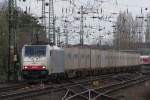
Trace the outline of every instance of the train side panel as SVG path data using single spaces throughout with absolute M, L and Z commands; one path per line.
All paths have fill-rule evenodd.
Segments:
M 96 67 L 101 68 L 101 51 L 99 50 L 95 51 L 97 52 L 97 56 L 96 58 L 97 60 L 96 59 L 97 65 L 98 66 Z
M 65 68 L 64 67 L 64 51 L 62 50 L 51 50 L 51 67 L 52 65 L 51 72 L 54 73 L 64 73 Z
M 103 68 L 107 67 L 108 62 L 107 64 L 108 61 L 107 56 L 108 55 L 107 51 L 101 51 L 101 67 Z
M 77 48 L 67 48 L 63 49 L 65 50 L 65 57 L 64 55 L 65 63 L 65 68 L 66 72 L 68 70 L 75 70 L 79 69 L 79 49 Z
M 94 69 L 97 67 L 96 64 L 96 50 L 91 50 L 91 68 Z

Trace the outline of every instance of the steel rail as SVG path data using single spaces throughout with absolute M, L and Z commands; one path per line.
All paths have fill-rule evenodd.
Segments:
M 87 90 L 80 93 L 77 93 L 67 98 L 66 96 L 65 99 L 62 100 L 71 100 L 76 97 L 78 96 L 81 97 L 81 96 L 84 97 L 82 96 L 86 97 L 83 99 L 88 100 L 89 100 L 90 96 L 88 95 L 92 95 L 90 94 L 94 93 L 94 95 L 97 95 L 90 100 L 95 100 L 101 96 L 105 96 L 108 97 L 107 94 L 121 89 L 124 88 L 134 85 L 141 83 L 150 79 L 150 78 L 144 77 L 139 77 L 137 78 L 121 82 L 117 83 L 119 82 L 109 85 L 108 85 L 101 87 Z M 114 99 L 113 97 L 112 99 Z
M 30 90 L 22 91 L 16 92 L 18 91 L 12 91 L 11 93 L 3 94 L 5 95 L 0 95 L 0 100 L 14 100 L 18 99 L 19 100 L 21 99 L 33 97 L 41 95 L 49 94 L 53 92 L 56 92 L 64 90 L 66 91 L 69 88 L 76 86 L 83 86 L 83 84 L 87 84 L 89 82 L 95 81 L 103 79 L 109 79 L 113 77 L 115 75 L 113 74 L 114 75 L 110 74 L 108 75 L 98 76 L 89 78 L 87 79 L 83 79 L 82 81 L 79 79 L 73 81 L 69 81 L 69 82 L 64 84 L 64 83 L 59 84 L 55 85 L 57 84 L 52 84 L 47 86 L 43 88 L 32 89 Z M 74 95 L 74 91 L 73 90 L 69 90 L 73 92 Z M 81 95 L 81 97 L 86 97 L 83 95 Z
M 91 77 L 94 79 L 88 79 L 81 81 L 70 83 L 71 82 L 67 83 L 58 85 L 53 85 L 45 87 L 40 89 L 36 89 L 32 90 L 24 91 L 18 93 L 14 91 L 11 91 L 14 93 L 3 94 L 5 95 L 0 95 L 0 99 L 3 100 L 1 99 L 9 100 L 13 100 L 18 99 L 27 98 L 40 95 L 48 93 L 51 93 L 52 91 L 55 92 L 69 88 L 74 86 L 78 86 L 85 83 L 90 82 L 97 80 L 104 79 L 112 77 L 112 74 L 108 75 L 105 75 L 97 77 L 93 78 L 95 77 Z

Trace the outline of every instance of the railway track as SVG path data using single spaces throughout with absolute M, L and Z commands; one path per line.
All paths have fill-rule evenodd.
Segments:
M 2 94 L 0 94 L 0 99 L 3 100 L 3 99 L 6 100 L 10 100 L 21 99 L 34 96 L 40 95 L 44 94 L 49 93 L 52 91 L 55 92 L 63 90 L 69 87 L 78 86 L 82 84 L 86 84 L 93 81 L 98 80 L 105 79 L 109 79 L 113 78 L 111 77 L 115 75 L 112 74 L 108 74 L 110 75 L 105 75 L 94 77 L 90 77 L 89 79 L 89 77 L 82 79 L 76 79 L 70 80 L 66 82 L 58 84 L 50 84 L 43 87 L 42 85 L 40 88 L 40 86 L 37 88 L 28 89 L 23 91 L 19 90 L 21 91 L 16 91 L 6 92 Z
M 30 85 L 26 83 L 28 82 L 20 82 L 18 83 L 13 84 L 6 86 L 4 86 L 0 87 L 0 94 L 4 93 L 5 92 L 12 91 L 25 87 Z
M 37 86 L 37 87 L 25 90 L 14 91 L 3 93 L 5 94 L 0 94 L 0 100 L 19 100 L 27 98 L 35 97 L 41 95 L 50 94 L 52 92 L 54 93 L 60 91 L 68 91 L 68 89 L 72 90 L 69 88 L 75 87 L 80 88 L 79 91 L 75 91 L 78 92 L 86 91 L 89 89 L 87 88 L 90 84 L 91 85 L 92 82 L 98 80 L 102 80 L 106 79 L 111 80 L 113 78 L 114 78 L 115 75 L 109 74 L 111 75 L 106 75 L 94 77 L 86 78 L 81 80 L 79 79 L 74 80 L 76 79 L 74 79 L 67 82 L 62 83 L 58 84 L 51 84 L 43 86 Z M 66 100 L 67 96 L 68 96 L 66 92 L 66 96 L 64 96 L 64 99 L 62 98 L 64 100 Z M 77 94 L 73 91 L 72 92 L 72 96 L 75 95 Z M 92 93 L 91 93 L 92 95 L 94 94 Z M 97 91 L 96 93 L 98 93 Z M 80 96 L 82 96 L 81 94 Z M 81 89 L 83 90 L 80 90 Z M 68 93 L 69 95 L 69 92 Z
M 78 93 L 74 91 L 72 89 L 70 94 L 69 94 L 68 90 L 66 94 L 62 99 L 63 100 L 90 100 L 88 99 L 93 100 L 101 100 L 99 99 L 108 100 L 116 100 L 118 99 L 108 96 L 108 94 L 124 88 L 139 84 L 140 83 L 141 83 L 150 79 L 150 78 L 141 76 L 141 77 L 136 78 L 120 82 L 116 82 L 116 83 L 104 86 L 101 87 L 88 89 L 79 93 Z M 67 96 L 68 94 L 71 95 L 72 96 Z

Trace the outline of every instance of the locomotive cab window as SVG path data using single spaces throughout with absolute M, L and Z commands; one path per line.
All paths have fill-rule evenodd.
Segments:
M 25 56 L 45 56 L 46 54 L 46 46 L 26 46 L 25 49 Z

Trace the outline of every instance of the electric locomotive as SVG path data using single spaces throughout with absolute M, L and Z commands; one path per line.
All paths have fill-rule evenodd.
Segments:
M 62 60 L 64 57 L 64 50 L 56 46 L 44 45 L 25 45 L 22 49 L 22 55 L 21 59 L 22 67 L 22 75 L 23 79 L 31 80 L 36 79 L 36 80 L 41 79 L 45 79 L 50 78 L 47 76 L 52 75 L 54 77 L 63 73 L 64 73 L 64 61 Z
M 25 45 L 22 50 L 22 60 L 21 58 L 22 62 L 21 60 L 22 64 L 22 75 L 24 79 L 39 78 L 43 78 L 47 77 L 47 76 L 49 72 L 47 68 L 47 61 L 46 63 L 47 57 L 45 56 L 49 56 L 46 54 L 49 53 L 48 50 L 49 46 L 47 45 Z

